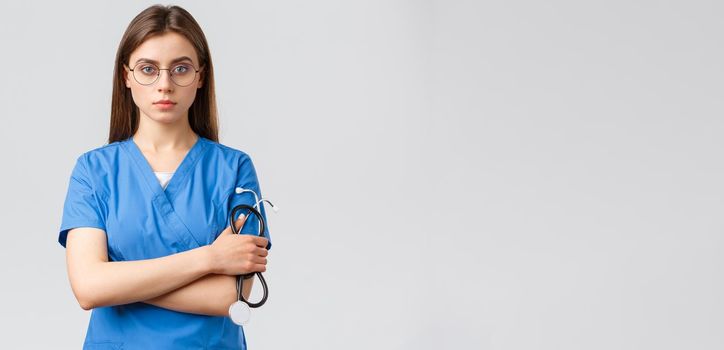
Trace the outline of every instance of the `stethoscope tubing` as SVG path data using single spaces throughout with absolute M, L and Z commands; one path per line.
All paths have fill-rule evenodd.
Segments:
M 268 297 L 268 287 L 262 272 L 254 272 L 243 275 L 236 275 L 237 283 L 237 299 L 244 302 L 251 308 L 257 308 L 264 305 Z M 229 223 L 232 230 L 233 234 L 240 234 L 241 228 L 237 230 L 234 219 L 239 211 L 246 210 L 257 218 L 259 222 L 259 237 L 263 237 L 266 227 L 266 223 L 260 212 L 252 206 L 245 204 L 239 204 L 232 209 L 229 216 Z M 245 299 L 242 293 L 243 284 L 243 280 L 246 279 L 252 278 L 255 274 L 261 282 L 263 289 L 263 297 L 259 302 L 255 303 L 245 300 Z M 247 214 L 247 220 L 244 221 L 244 226 L 248 221 L 249 216 Z

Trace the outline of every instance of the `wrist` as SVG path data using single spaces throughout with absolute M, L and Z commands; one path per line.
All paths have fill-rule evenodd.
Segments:
M 200 259 L 201 268 L 205 274 L 217 273 L 217 267 L 215 261 L 214 253 L 211 245 L 199 247 Z

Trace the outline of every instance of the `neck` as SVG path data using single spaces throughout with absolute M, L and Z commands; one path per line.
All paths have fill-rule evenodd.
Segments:
M 180 118 L 178 122 L 174 123 L 164 123 L 158 122 L 144 115 L 140 115 L 138 131 L 133 135 L 133 139 L 140 148 L 154 152 L 160 152 L 191 148 L 195 143 L 198 137 L 189 125 L 187 116 Z

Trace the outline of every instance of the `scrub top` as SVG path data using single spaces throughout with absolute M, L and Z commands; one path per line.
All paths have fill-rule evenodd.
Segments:
M 235 194 L 236 187 L 251 189 L 262 197 L 255 169 L 250 157 L 243 152 L 200 136 L 180 164 L 164 189 L 144 156 L 131 137 L 91 150 L 79 156 L 72 171 L 64 206 L 58 241 L 64 248 L 69 229 L 80 227 L 94 227 L 106 231 L 109 261 L 126 261 L 148 259 L 166 256 L 211 244 L 228 225 L 229 210 L 242 202 L 253 206 L 254 200 L 252 193 Z M 233 323 L 229 317 L 211 316 L 179 312 L 140 302 L 128 304 L 94 308 L 91 313 L 83 349 L 247 349 L 243 328 Z M 258 220 L 251 214 L 240 233 L 257 235 Z M 272 248 L 268 228 L 264 234 L 269 241 L 267 249 Z M 261 213 L 266 221 L 266 212 L 262 204 Z

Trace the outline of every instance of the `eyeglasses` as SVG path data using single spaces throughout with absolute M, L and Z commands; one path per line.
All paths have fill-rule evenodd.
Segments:
M 200 70 L 195 69 L 195 67 L 189 63 L 179 63 L 174 65 L 170 68 L 165 69 L 161 69 L 154 64 L 145 62 L 140 62 L 132 69 L 128 68 L 132 73 L 135 80 L 142 85 L 152 85 L 159 79 L 161 70 L 165 70 L 169 71 L 171 80 L 177 85 L 183 87 L 191 85 L 194 82 L 196 75 Z

